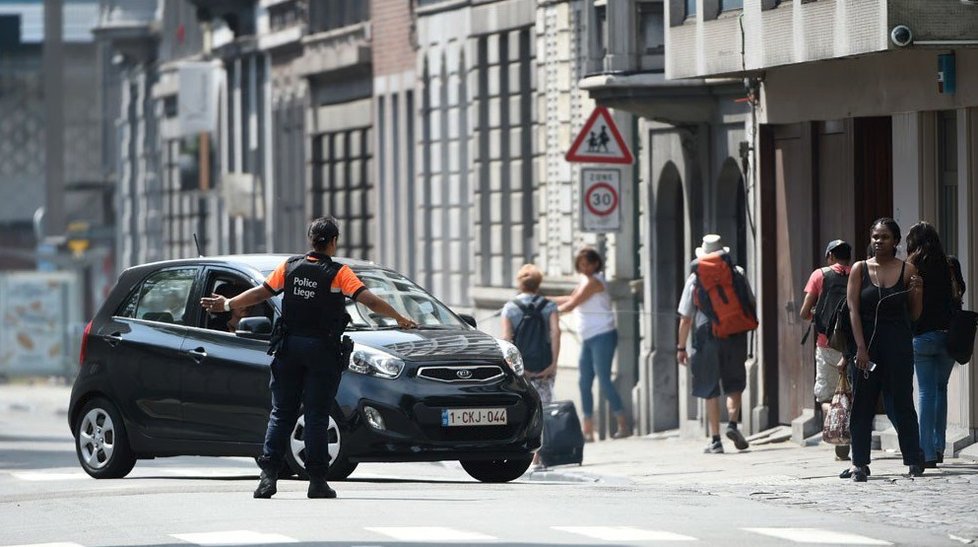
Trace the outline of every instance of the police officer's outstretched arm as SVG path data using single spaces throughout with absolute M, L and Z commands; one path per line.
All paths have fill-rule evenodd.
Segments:
M 201 306 L 206 310 L 212 312 L 224 312 L 233 309 L 242 309 L 247 308 L 271 298 L 275 294 L 264 285 L 260 285 L 229 299 L 217 294 L 201 298 Z
M 394 319 L 401 328 L 417 328 L 416 322 L 402 315 L 393 308 L 390 304 L 373 293 L 366 289 L 359 292 L 356 296 L 356 301 L 366 306 L 370 309 L 375 312 Z

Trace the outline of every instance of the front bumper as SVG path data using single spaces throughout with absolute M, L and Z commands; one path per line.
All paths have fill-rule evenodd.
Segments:
M 344 458 L 356 462 L 379 461 L 432 461 L 466 459 L 507 459 L 525 457 L 540 447 L 542 428 L 542 415 L 539 398 L 535 390 L 522 379 L 511 375 L 489 385 L 448 386 L 410 377 L 398 379 L 407 389 L 384 389 L 386 380 L 347 373 L 344 377 L 344 388 L 338 401 L 342 414 L 342 423 L 338 424 L 343 435 Z M 446 427 L 442 423 L 442 410 L 448 408 L 506 408 L 506 425 Z M 369 405 L 383 417 L 384 429 L 377 429 L 367 421 L 364 410 Z

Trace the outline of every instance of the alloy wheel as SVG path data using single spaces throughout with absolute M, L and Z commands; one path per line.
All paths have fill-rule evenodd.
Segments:
M 116 435 L 115 426 L 107 411 L 101 408 L 93 408 L 83 418 L 79 430 L 79 438 L 78 442 L 82 457 L 87 466 L 94 470 L 100 470 L 110 463 L 116 444 Z

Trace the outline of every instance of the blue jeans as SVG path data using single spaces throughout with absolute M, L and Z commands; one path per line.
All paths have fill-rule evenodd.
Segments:
M 583 340 L 579 361 L 579 385 L 581 394 L 582 412 L 585 418 L 592 417 L 594 403 L 592 391 L 593 382 L 596 376 L 603 392 L 610 405 L 613 412 L 617 415 L 622 415 L 624 411 L 623 403 L 611 379 L 611 371 L 612 363 L 617 344 L 617 331 L 614 330 Z
M 341 377 L 338 361 L 338 348 L 333 344 L 319 338 L 287 336 L 282 347 L 272 362 L 270 387 L 272 398 L 272 405 L 261 458 L 258 463 L 264 470 L 275 471 L 280 469 L 290 445 L 290 437 L 299 415 L 301 403 L 303 409 L 304 418 L 305 468 L 311 477 L 324 477 L 329 464 L 327 431 L 329 423 L 329 412 L 333 404 Z
M 913 341 L 915 370 L 917 375 L 919 392 L 919 418 L 920 442 L 924 455 L 925 461 L 936 461 L 945 448 L 945 434 L 947 422 L 947 389 L 949 378 L 954 366 L 954 362 L 947 352 L 946 345 L 947 331 L 931 331 L 914 337 Z

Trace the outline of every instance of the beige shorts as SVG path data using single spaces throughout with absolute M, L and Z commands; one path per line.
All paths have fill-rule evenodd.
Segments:
M 816 374 L 814 386 L 814 395 L 817 402 L 831 402 L 839 381 L 840 376 L 837 365 L 842 356 L 840 352 L 828 347 L 816 347 Z

